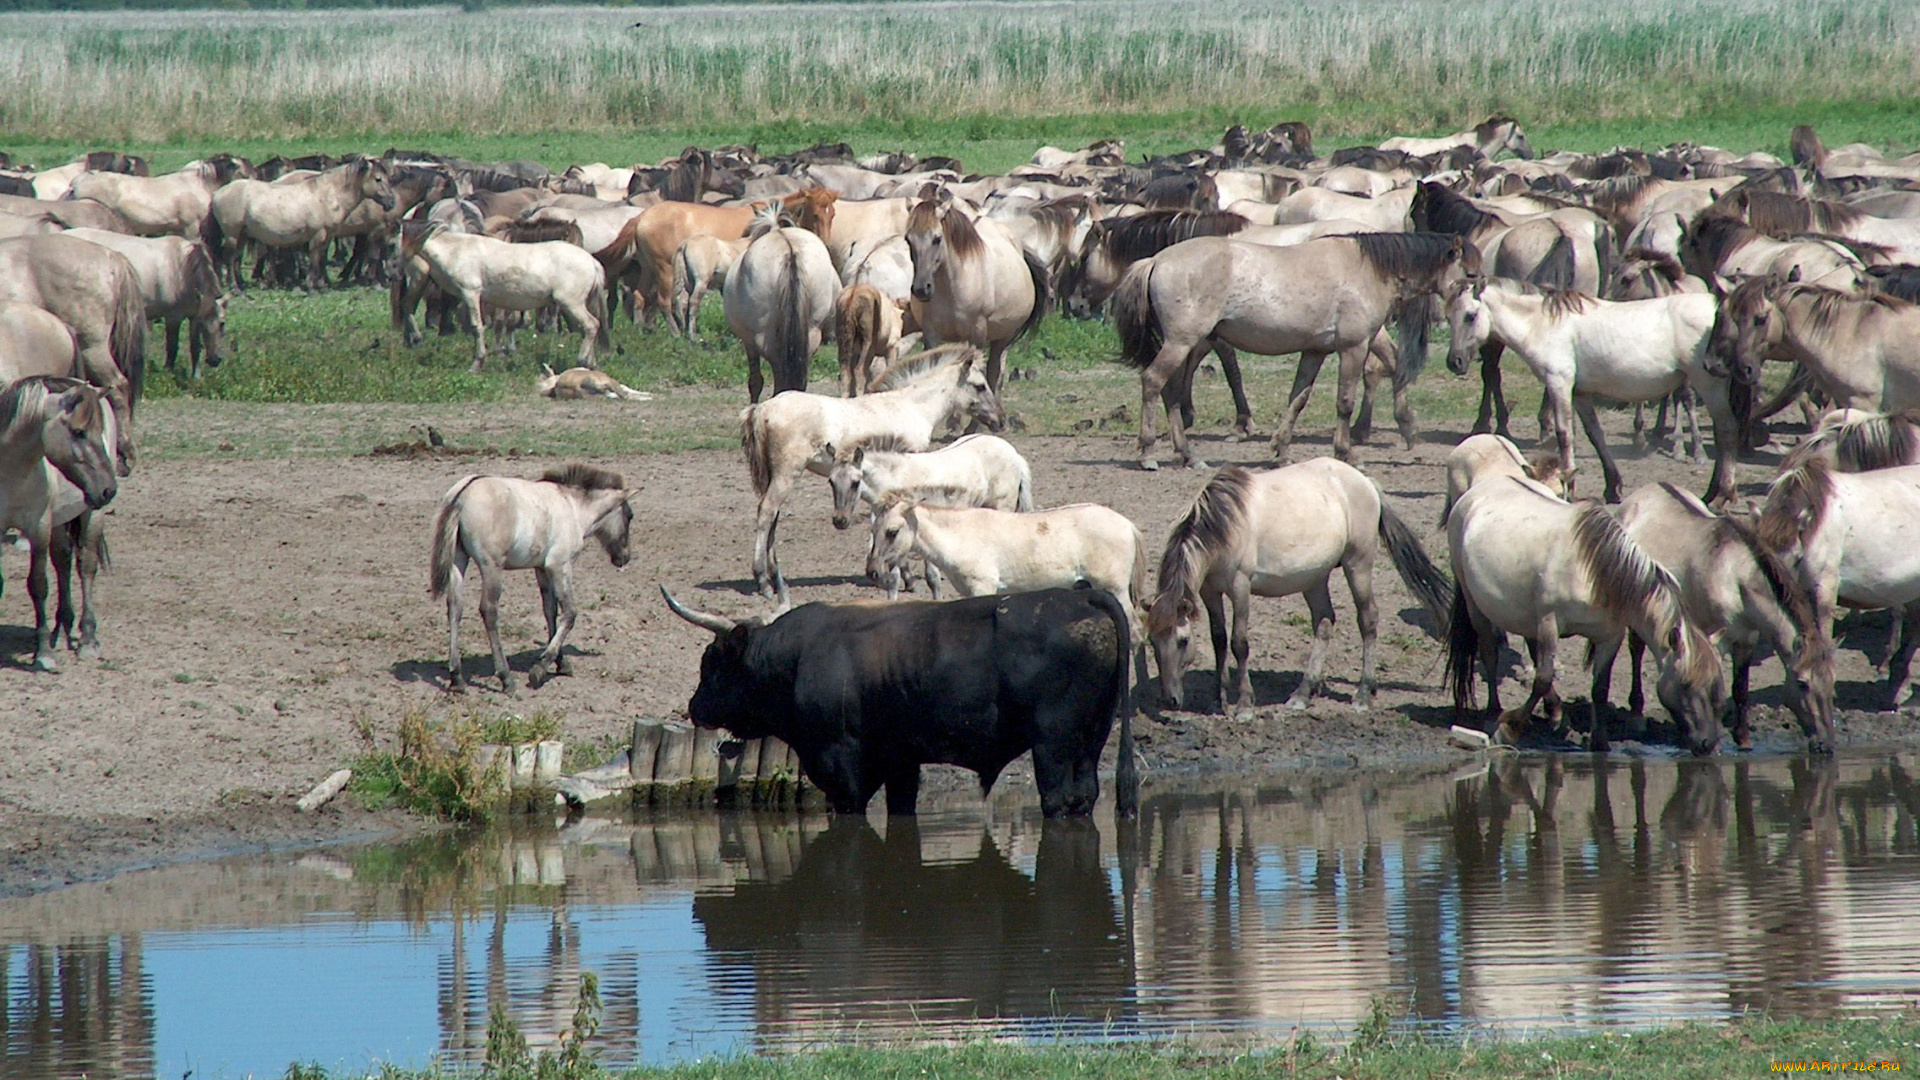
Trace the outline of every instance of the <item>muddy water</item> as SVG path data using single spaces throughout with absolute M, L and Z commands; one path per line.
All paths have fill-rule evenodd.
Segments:
M 1218 1036 L 1283 1040 L 1296 1025 L 1348 1027 L 1386 993 L 1419 1024 L 1515 1030 L 1625 1027 L 1751 1011 L 1814 1017 L 1912 1007 L 1920 1000 L 1920 795 L 1910 757 L 1834 760 L 1512 760 L 1456 773 L 1326 778 L 1258 776 L 1150 788 L 1139 826 L 1040 823 L 1026 796 L 948 808 L 909 823 L 741 813 L 587 819 L 567 826 L 170 867 L 0 905 L 0 1073 L 10 1078 L 277 1075 L 296 1059 L 339 1067 L 479 1061 L 490 1009 L 504 1007 L 538 1050 L 568 1025 L 581 972 L 597 973 L 604 1010 L 597 1050 L 609 1065 L 902 1038 Z

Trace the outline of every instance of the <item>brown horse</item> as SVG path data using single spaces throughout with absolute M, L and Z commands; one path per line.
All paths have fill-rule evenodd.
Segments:
M 671 324 L 673 261 L 682 243 L 695 235 L 710 235 L 725 241 L 744 237 L 760 205 L 714 206 L 697 203 L 668 201 L 654 205 L 628 223 L 612 253 L 618 269 L 610 267 L 610 273 L 622 273 L 634 290 L 634 321 L 644 324 L 657 312 Z M 817 187 L 782 198 L 782 210 L 793 217 L 797 225 L 826 240 L 831 235 L 837 193 Z

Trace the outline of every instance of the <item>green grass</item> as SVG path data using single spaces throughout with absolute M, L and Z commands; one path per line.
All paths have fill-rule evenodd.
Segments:
M 1413 1077 L 1500 1080 L 1536 1076 L 1679 1080 L 1768 1075 L 1774 1061 L 1891 1061 L 1910 1066 L 1920 1045 L 1920 1021 L 1898 1020 L 1753 1021 L 1718 1025 L 1691 1024 L 1647 1032 L 1598 1032 L 1581 1035 L 1510 1038 L 1423 1037 L 1385 1032 L 1332 1049 L 1304 1035 L 1292 1044 L 1256 1050 L 1215 1050 L 1187 1043 L 1110 1047 L 973 1043 L 958 1046 L 862 1050 L 843 1049 L 811 1054 L 726 1059 L 618 1074 L 638 1080 L 898 1080 L 996 1080 L 1015 1076 L 1031 1080 L 1251 1080 L 1282 1077 L 1400 1080 Z M 442 1075 L 389 1069 L 378 1075 L 396 1080 Z M 598 1075 L 592 1069 L 577 1069 L 568 1076 Z M 301 1076 L 316 1080 L 325 1073 L 302 1071 Z
M 1414 0 L 1385 9 L 1375 0 L 1179 4 L 1165 0 L 1077 3 L 506 10 L 466 16 L 453 9 L 339 13 L 132 13 L 0 16 L 0 145 L 45 162 L 100 144 L 157 152 L 164 166 L 213 147 L 260 155 L 277 150 L 376 150 L 407 143 L 481 158 L 533 156 L 551 162 L 656 160 L 690 142 L 745 141 L 776 149 L 847 137 L 863 150 L 894 146 L 957 153 L 978 169 L 1004 169 L 1038 144 L 1121 134 L 1136 153 L 1210 142 L 1227 123 L 1307 119 L 1330 145 L 1397 132 L 1456 130 L 1498 110 L 1521 116 L 1538 144 L 1585 149 L 1672 137 L 1778 149 L 1793 122 L 1823 123 L 1830 141 L 1920 142 L 1920 7 L 1902 0 L 1625 0 Z

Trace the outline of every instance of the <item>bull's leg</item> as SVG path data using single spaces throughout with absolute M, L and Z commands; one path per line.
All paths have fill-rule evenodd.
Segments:
M 1590 731 L 1588 748 L 1595 752 L 1604 752 L 1610 747 L 1607 715 L 1610 711 L 1610 693 L 1612 668 L 1621 644 L 1619 635 L 1603 641 L 1597 640 L 1592 643 L 1591 673 L 1592 677 L 1589 704 Z
M 1274 444 L 1274 457 L 1277 464 L 1289 461 L 1291 445 L 1299 417 L 1308 404 L 1310 394 L 1326 355 L 1322 353 L 1303 353 L 1300 358 L 1290 394 L 1287 414 L 1280 431 L 1276 433 Z
M 58 667 L 53 646 L 53 628 L 47 609 L 51 536 L 43 534 L 36 537 L 29 537 L 31 547 L 30 562 L 27 584 L 35 615 L 36 634 L 35 667 L 45 671 L 56 671 Z
M 1350 462 L 1352 458 L 1352 419 L 1368 353 L 1367 345 L 1364 343 L 1339 352 L 1339 367 L 1336 394 L 1336 424 L 1333 441 L 1335 456 L 1341 461 Z
M 479 609 L 488 636 L 494 663 L 494 673 L 500 678 L 503 690 L 510 694 L 515 691 L 516 679 L 507 662 L 498 626 L 498 610 L 504 584 L 504 575 L 500 567 L 481 561 L 478 565 L 482 583 L 482 592 Z
M 1601 465 L 1604 483 L 1604 501 L 1611 504 L 1620 502 L 1621 475 L 1606 442 L 1605 434 L 1592 399 L 1589 395 L 1576 395 L 1573 404 L 1582 425 Z
M 1287 703 L 1287 708 L 1299 710 L 1307 708 L 1312 697 L 1320 691 L 1324 676 L 1326 656 L 1330 646 L 1334 627 L 1335 616 L 1327 578 L 1304 591 L 1313 628 L 1314 639 L 1301 683 Z
M 1225 612 L 1225 598 L 1222 592 L 1203 585 L 1200 598 L 1208 616 L 1210 636 L 1216 664 L 1216 695 L 1218 711 L 1223 715 L 1231 717 L 1231 712 L 1228 693 L 1229 649 L 1228 625 Z
M 1373 587 L 1372 561 L 1351 560 L 1342 566 L 1356 609 L 1356 619 L 1362 642 L 1360 681 L 1354 697 L 1354 708 L 1363 711 L 1370 711 L 1376 680 L 1376 655 L 1378 608 Z
M 920 765 L 916 763 L 897 765 L 887 773 L 885 784 L 887 809 L 890 816 L 914 816 L 917 812 L 917 799 L 920 783 Z
M 1253 420 L 1251 406 L 1245 390 L 1244 381 L 1236 350 L 1225 342 L 1216 339 L 1211 342 L 1213 350 L 1220 360 L 1223 376 L 1228 386 L 1235 408 L 1234 438 L 1253 438 L 1252 424 Z
M 1065 749 L 1042 740 L 1031 749 L 1037 786 L 1040 792 L 1043 817 L 1050 819 L 1088 811 L 1092 808 L 1079 809 L 1075 789 L 1075 763 L 1071 754 Z
M 456 693 L 466 687 L 459 644 L 459 633 L 463 607 L 462 586 L 468 563 L 468 556 L 463 548 L 457 548 L 446 588 L 449 634 L 448 690 Z

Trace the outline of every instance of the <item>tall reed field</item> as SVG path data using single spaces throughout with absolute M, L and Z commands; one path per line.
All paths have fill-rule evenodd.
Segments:
M 179 12 L 0 16 L 0 138 L 18 144 L 165 145 L 406 133 L 473 138 L 539 132 L 674 132 L 786 139 L 882 132 L 906 142 L 986 140 L 1093 130 L 1150 117 L 1217 136 L 1221 122 L 1305 119 L 1331 138 L 1456 129 L 1497 111 L 1518 115 L 1533 130 L 1590 131 L 1561 145 L 1605 139 L 1616 123 L 1648 124 L 1677 138 L 1702 117 L 1734 124 L 1751 115 L 1791 119 L 1854 118 L 1867 129 L 1852 136 L 1885 142 L 1920 138 L 1920 3 L 1904 0 L 1229 0 L 1203 4 L 1155 0 L 1085 0 L 1054 3 L 940 3 L 662 8 L 519 8 L 468 13 L 456 7 L 344 13 Z

